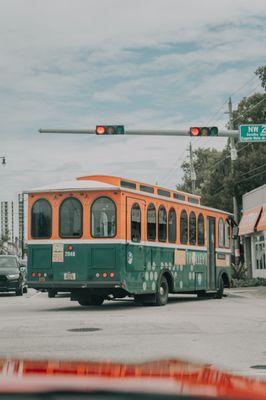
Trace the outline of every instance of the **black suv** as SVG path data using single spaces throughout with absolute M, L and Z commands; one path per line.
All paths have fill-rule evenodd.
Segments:
M 27 292 L 26 277 L 26 268 L 25 264 L 23 265 L 15 255 L 0 255 L 0 292 L 9 292 L 14 291 L 17 296 L 21 296 Z

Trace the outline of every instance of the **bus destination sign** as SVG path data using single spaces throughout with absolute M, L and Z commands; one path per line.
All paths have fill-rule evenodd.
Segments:
M 266 142 L 266 124 L 254 124 L 252 125 L 240 125 L 239 128 L 239 137 L 241 142 Z

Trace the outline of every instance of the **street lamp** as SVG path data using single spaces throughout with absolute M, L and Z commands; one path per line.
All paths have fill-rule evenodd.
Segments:
M 5 166 L 6 164 L 6 160 L 5 156 L 4 156 L 0 157 L 0 158 L 2 161 L 2 165 Z

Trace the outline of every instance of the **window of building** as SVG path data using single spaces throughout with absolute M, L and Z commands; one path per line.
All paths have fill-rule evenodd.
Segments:
M 141 240 L 141 212 L 140 207 L 138 203 L 136 203 L 132 206 L 131 213 L 131 240 L 134 242 L 140 242 Z
M 100 197 L 94 201 L 91 207 L 91 235 L 94 237 L 99 238 L 114 237 L 116 234 L 116 206 L 114 202 L 110 198 L 106 197 Z
M 254 237 L 254 249 L 255 261 L 255 265 L 256 269 L 266 269 L 266 252 L 264 236 L 262 235 L 260 236 Z
M 73 238 L 82 236 L 83 226 L 83 210 L 82 205 L 78 199 L 71 197 L 63 201 L 60 207 L 59 216 L 59 233 L 61 237 L 66 238 Z
M 189 216 L 189 242 L 191 245 L 195 245 L 196 243 L 196 216 L 194 212 L 192 211 Z
M 39 199 L 33 204 L 31 212 L 31 234 L 32 238 L 50 238 L 52 231 L 52 208 L 50 204 L 47 200 L 43 199 Z
M 188 218 L 187 213 L 184 209 L 181 213 L 180 218 L 180 240 L 181 244 L 187 244 L 188 238 Z
M 165 242 L 167 239 L 167 215 L 166 210 L 164 206 L 160 206 L 159 208 L 158 215 L 158 240 L 162 242 Z
M 219 247 L 224 247 L 225 243 L 225 231 L 224 220 L 221 218 L 220 217 L 218 224 L 218 231 L 219 235 L 218 236 L 218 241 Z
M 198 245 L 200 246 L 204 246 L 205 242 L 205 232 L 204 219 L 203 214 L 200 213 L 198 217 Z
M 171 208 L 168 215 L 168 238 L 170 243 L 175 243 L 176 241 L 176 213 L 174 209 L 172 208 Z
M 154 204 L 150 203 L 147 210 L 147 240 L 150 241 L 155 241 L 156 239 L 156 210 Z

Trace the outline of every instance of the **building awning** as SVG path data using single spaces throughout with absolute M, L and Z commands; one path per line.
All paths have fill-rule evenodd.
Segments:
M 256 228 L 256 231 L 262 231 L 266 230 L 266 205 L 264 205 L 262 210 L 260 218 Z
M 255 227 L 261 212 L 262 206 L 261 206 L 247 210 L 244 211 L 239 225 L 239 235 L 245 235 L 253 233 L 255 229 Z

